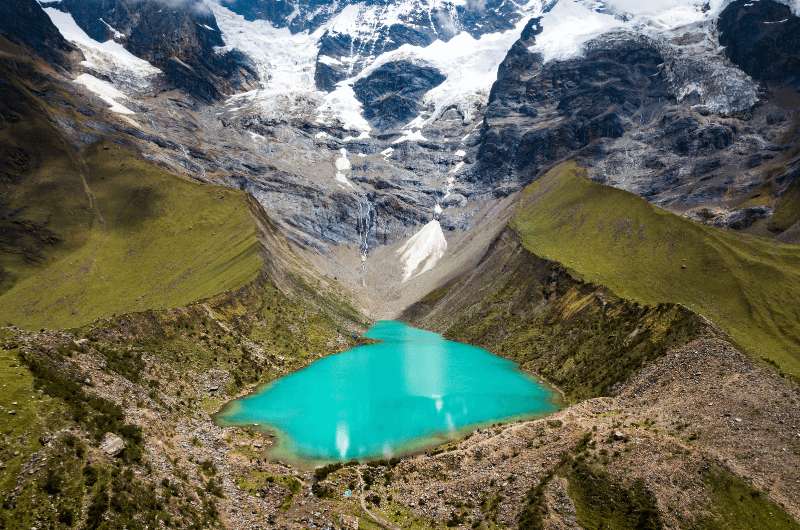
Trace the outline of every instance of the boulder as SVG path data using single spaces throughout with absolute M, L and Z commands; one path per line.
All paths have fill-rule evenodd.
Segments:
M 99 448 L 106 454 L 110 456 L 118 456 L 125 448 L 125 441 L 119 436 L 113 433 L 107 432 L 104 436 Z

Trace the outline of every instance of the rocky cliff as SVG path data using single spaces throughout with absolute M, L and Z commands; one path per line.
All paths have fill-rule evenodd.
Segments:
M 749 206 L 768 187 L 773 198 L 781 195 L 797 170 L 796 134 L 796 105 L 785 100 L 784 87 L 793 86 L 798 55 L 791 38 L 778 37 L 800 19 L 784 5 L 773 2 L 733 2 L 714 20 L 703 20 L 664 31 L 632 31 L 623 25 L 587 42 L 582 55 L 561 60 L 547 57 L 546 19 L 532 20 L 501 65 L 489 99 L 477 149 L 477 166 L 469 177 L 493 183 L 525 183 L 537 177 L 545 167 L 566 158 L 577 157 L 590 168 L 594 179 L 638 194 L 655 203 L 690 214 L 704 221 L 741 229 L 772 213 L 769 204 Z M 759 53 L 770 53 L 773 59 L 758 64 L 775 65 L 760 72 L 752 68 Z M 748 24 L 758 26 L 759 32 L 750 31 Z M 743 55 L 750 63 L 740 62 Z
M 99 42 L 113 41 L 121 44 L 134 55 L 163 70 L 168 85 L 181 89 L 207 103 L 219 100 L 225 95 L 254 86 L 259 77 L 251 61 L 240 52 L 232 50 L 223 52 L 217 50 L 225 45 L 212 12 L 200 1 L 166 3 L 155 0 L 138 1 L 116 0 L 95 0 L 87 1 L 70 0 L 52 5 L 57 9 L 68 12 L 88 36 Z

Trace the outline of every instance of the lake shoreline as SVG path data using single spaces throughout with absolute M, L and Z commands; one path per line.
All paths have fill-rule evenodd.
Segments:
M 367 462 L 423 453 L 443 444 L 462 439 L 470 433 L 487 426 L 535 420 L 556 412 L 565 406 L 564 393 L 537 375 L 526 372 L 514 362 L 475 346 L 449 340 L 436 333 L 420 329 L 398 321 L 377 321 L 364 335 L 361 343 L 348 350 L 327 355 L 297 370 L 249 389 L 240 396 L 223 404 L 213 416 L 215 424 L 225 427 L 251 427 L 276 442 L 269 450 L 270 458 L 304 467 L 351 461 Z M 341 356 L 349 354 L 358 358 L 357 369 L 363 371 L 371 363 L 400 362 L 398 358 L 413 357 L 414 361 L 404 368 L 402 363 L 370 372 L 357 372 L 367 379 L 392 375 L 384 384 L 398 384 L 393 378 L 400 377 L 399 395 L 383 394 L 386 389 L 371 390 L 378 395 L 363 394 L 355 402 L 376 417 L 374 425 L 333 424 L 329 416 L 344 415 L 350 399 L 337 384 L 319 394 L 316 401 L 301 397 L 315 386 L 311 371 L 334 370 L 335 376 L 353 384 L 352 377 L 337 371 L 349 361 Z M 269 405 L 267 409 L 284 411 L 296 405 L 296 401 L 305 399 L 306 411 L 293 410 L 296 417 L 289 419 L 282 417 L 273 422 L 258 415 L 266 413 L 260 408 L 246 409 L 269 393 L 279 393 L 286 402 L 279 406 Z M 414 404 L 407 412 L 415 421 L 424 416 L 421 425 L 412 425 L 410 434 L 377 418 L 397 404 L 398 397 Z M 297 443 L 291 432 L 304 432 L 318 441 L 325 438 L 328 448 L 324 450 Z M 343 401 L 327 413 L 313 412 L 332 396 Z M 309 410 L 315 415 L 316 424 L 328 424 L 326 433 L 310 432 Z M 394 435 L 375 441 L 375 431 L 395 430 Z M 351 428 L 356 428 L 354 441 L 360 445 L 353 450 L 350 446 Z M 478 362 L 466 371 L 458 363 Z M 494 399 L 487 399 L 486 387 L 497 393 Z M 485 375 L 490 374 L 504 381 L 500 384 Z M 439 390 L 455 384 L 450 394 Z M 282 388 L 286 384 L 295 385 L 291 392 Z M 308 377 L 313 379 L 300 384 L 295 381 Z M 335 447 L 331 445 L 334 431 L 337 438 Z M 291 425 L 287 431 L 282 428 L 281 422 Z M 448 348 L 461 353 L 454 357 Z M 431 403 L 436 408 L 435 413 L 428 409 Z M 381 399 L 390 404 L 381 408 Z M 401 387 L 410 384 L 412 391 Z M 502 406 L 511 406 L 506 412 Z

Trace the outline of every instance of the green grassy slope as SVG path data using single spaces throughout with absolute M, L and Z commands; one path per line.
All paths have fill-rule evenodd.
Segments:
M 800 179 L 791 185 L 783 196 L 778 199 L 773 215 L 768 223 L 768 227 L 771 231 L 780 232 L 787 230 L 800 221 Z
M 153 453 L 164 455 L 159 449 L 144 449 L 145 440 L 166 442 L 162 447 L 172 446 L 175 423 L 200 412 L 211 413 L 246 389 L 300 368 L 326 354 L 354 345 L 354 331 L 367 325 L 335 287 L 319 283 L 304 284 L 286 293 L 264 275 L 243 287 L 182 308 L 144 311 L 96 321 L 68 333 L 53 331 L 31 334 L 0 327 L 0 385 L 7 394 L 0 396 L 0 490 L 5 499 L 0 514 L 0 528 L 59 528 L 73 526 L 83 528 L 221 528 L 216 503 L 221 502 L 207 475 L 203 476 L 203 459 L 191 460 L 168 470 L 149 466 Z M 93 359 L 107 385 L 111 379 L 124 378 L 124 392 L 104 399 L 85 383 L 87 358 Z M 112 459 L 94 449 L 105 432 L 119 433 L 128 444 L 123 455 Z M 163 421 L 125 425 L 131 410 L 149 408 Z M 210 393 L 201 375 L 212 371 L 222 375 L 220 389 Z M 49 464 L 20 472 L 37 455 Z M 293 478 L 280 475 L 277 481 L 286 484 Z
M 698 520 L 694 527 L 703 530 L 747 530 L 756 528 L 766 530 L 799 530 L 800 525 L 778 505 L 773 502 L 765 495 L 740 478 L 718 466 L 711 466 L 704 478 L 709 492 L 710 501 L 709 513 Z
M 49 110 L 29 93 L 30 88 L 15 80 L 14 73 L 4 68 L 4 63 L 0 62 L 0 76 L 7 82 L 0 84 L 0 293 L 6 290 L 33 265 L 43 263 L 56 248 L 65 251 L 77 248 L 84 243 L 93 214 L 72 154 L 49 114 Z M 37 91 L 46 92 L 49 85 L 44 82 L 32 88 Z M 27 77 L 37 79 L 34 73 L 26 72 Z
M 65 238 L 72 248 L 56 249 L 44 263 L 16 269 L 17 278 L 13 286 L 0 297 L 0 321 L 14 323 L 26 327 L 69 327 L 83 324 L 102 316 L 145 309 L 175 307 L 240 286 L 256 277 L 261 266 L 255 223 L 243 194 L 216 187 L 191 183 L 177 178 L 143 161 L 115 144 L 91 147 L 85 155 L 85 177 L 94 199 L 95 216 L 83 226 L 73 226 Z
M 105 141 L 93 140 L 97 130 L 84 129 L 88 117 L 78 112 L 67 89 L 40 72 L 36 64 L 2 57 L 0 74 L 7 82 L 0 84 L 0 321 L 30 328 L 79 326 L 102 316 L 149 309 L 176 307 L 232 289 L 253 280 L 262 268 L 257 222 L 245 193 L 196 183 L 175 176 L 136 155 L 135 151 L 108 137 Z
M 519 529 L 544 529 L 548 511 L 545 490 L 555 477 L 566 479 L 568 495 L 575 507 L 575 518 L 580 527 L 589 530 L 661 529 L 665 527 L 656 497 L 645 481 L 619 467 L 619 463 L 600 452 L 594 453 L 595 442 L 589 441 L 589 447 L 581 444 L 535 486 L 529 490 L 518 518 Z M 744 530 L 748 529 L 797 530 L 800 526 L 783 508 L 743 479 L 718 465 L 705 463 L 697 472 L 703 484 L 702 511 L 698 510 L 690 520 L 685 520 L 680 527 L 693 530 Z
M 537 374 L 558 387 L 568 403 L 613 394 L 615 388 L 652 360 L 700 335 L 706 326 L 695 313 L 675 304 L 644 305 L 619 298 L 605 288 L 575 279 L 559 264 L 538 258 L 523 248 L 517 234 L 507 228 L 495 241 L 474 270 L 433 292 L 404 312 L 403 318 L 420 325 L 441 331 L 449 337 L 484 347 L 519 364 L 522 369 Z
M 608 287 L 622 297 L 653 305 L 664 302 L 680 303 L 714 321 L 748 352 L 776 363 L 782 370 L 800 376 L 800 246 L 781 244 L 772 241 L 704 226 L 655 207 L 637 196 L 589 181 L 574 163 L 559 165 L 523 191 L 512 225 L 529 252 L 561 263 L 588 281 Z

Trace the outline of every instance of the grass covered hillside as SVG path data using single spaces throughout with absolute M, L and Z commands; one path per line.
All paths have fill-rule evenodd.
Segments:
M 256 516 L 237 491 L 223 488 L 252 469 L 250 434 L 243 430 L 231 439 L 213 423 L 212 414 L 223 404 L 249 389 L 302 367 L 324 355 L 351 346 L 366 322 L 336 285 L 321 277 L 298 256 L 255 201 L 239 191 L 188 181 L 141 159 L 114 127 L 100 125 L 95 110 L 73 99 L 68 86 L 46 78 L 32 64 L 5 56 L 0 40 L 0 232 L 0 426 L 0 528 L 190 528 L 251 527 L 236 518 Z M 102 440 L 114 434 L 124 449 L 103 450 Z M 294 484 L 295 479 L 275 473 L 281 484 Z
M 606 286 L 622 297 L 651 305 L 667 302 L 682 304 L 712 320 L 750 353 L 775 363 L 784 371 L 800 377 L 800 247 L 701 225 L 658 208 L 629 193 L 597 184 L 585 178 L 583 170 L 573 163 L 565 163 L 556 167 L 523 191 L 512 225 L 526 249 L 536 255 L 559 262 L 587 281 Z
M 434 291 L 404 312 L 403 318 L 422 326 L 444 332 L 447 337 L 485 347 L 496 354 L 513 360 L 524 370 L 542 377 L 559 388 L 568 403 L 595 397 L 613 395 L 616 389 L 642 368 L 672 349 L 688 342 L 701 335 L 707 326 L 696 314 L 679 305 L 663 304 L 648 306 L 617 297 L 606 288 L 576 279 L 558 263 L 538 258 L 523 247 L 517 234 L 507 228 L 494 241 L 475 269 Z
M 68 331 L 29 332 L 0 327 L 0 462 L 0 490 L 2 497 L 0 528 L 250 528 L 231 519 L 257 513 L 240 509 L 248 501 L 243 490 L 222 488 L 253 472 L 254 449 L 248 439 L 262 448 L 265 440 L 244 429 L 234 434 L 215 427 L 212 415 L 220 406 L 249 389 L 303 367 L 326 354 L 353 345 L 354 332 L 366 324 L 342 294 L 323 282 L 304 283 L 296 276 L 297 285 L 287 294 L 264 275 L 246 286 L 185 307 L 127 314 Z M 123 453 L 109 455 L 98 447 L 106 431 L 117 434 L 126 442 Z M 294 476 L 279 473 L 283 466 L 272 472 L 279 484 L 295 484 Z M 284 502 L 290 506 L 295 493 L 287 492 Z M 284 499 L 280 488 L 270 495 Z
M 132 150 L 110 141 L 86 140 L 80 129 L 85 117 L 33 97 L 30 90 L 48 91 L 54 99 L 70 96 L 31 73 L 27 83 L 10 81 L 0 87 L 0 247 L 0 322 L 30 328 L 79 326 L 100 317 L 140 310 L 176 307 L 238 287 L 254 279 L 262 267 L 256 223 L 245 195 L 237 191 L 194 183 L 171 174 L 136 156 Z
M 222 188 L 192 183 L 166 173 L 114 144 L 92 146 L 85 154 L 85 167 L 55 169 L 67 173 L 71 169 L 83 173 L 86 183 L 85 204 L 93 213 L 81 223 L 75 222 L 60 236 L 64 241 L 40 262 L 15 268 L 15 282 L 0 298 L 0 320 L 27 327 L 70 327 L 86 323 L 98 317 L 125 312 L 180 306 L 242 285 L 255 278 L 261 266 L 255 223 L 244 194 Z M 50 199 L 58 202 L 58 188 Z M 78 214 L 86 214 L 79 206 Z M 55 173 L 54 180 L 63 177 Z

